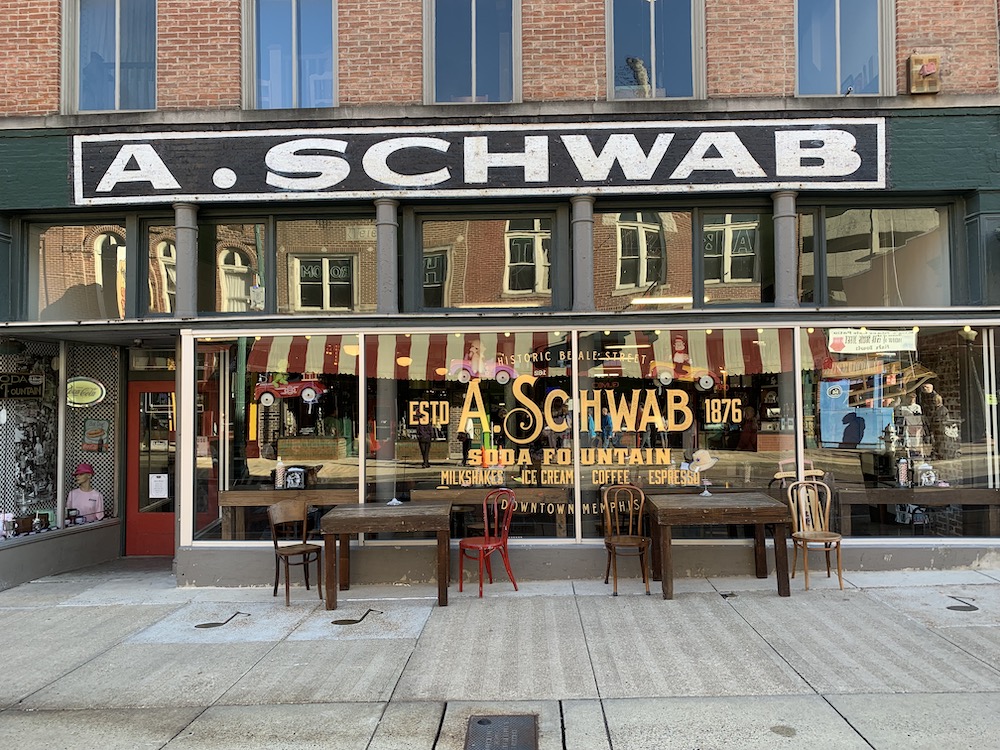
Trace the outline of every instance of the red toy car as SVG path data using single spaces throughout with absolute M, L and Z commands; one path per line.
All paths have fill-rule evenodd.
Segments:
M 476 372 L 474 365 L 466 360 L 453 360 L 450 367 L 450 375 L 457 375 L 459 382 L 468 383 L 475 377 L 493 379 L 503 386 L 519 375 L 516 370 L 508 365 L 499 363 L 494 360 L 483 360 L 480 372 Z
M 707 392 L 720 385 L 721 381 L 718 375 L 707 369 L 699 367 L 691 367 L 686 364 L 676 364 L 672 362 L 654 360 L 651 364 L 650 371 L 651 377 L 655 378 L 661 385 L 669 385 L 675 381 L 693 382 L 698 390 Z
M 304 379 L 299 381 L 280 383 L 276 383 L 272 381 L 260 382 L 255 386 L 253 399 L 258 401 L 263 406 L 267 407 L 273 404 L 277 398 L 288 398 L 301 397 L 305 402 L 310 403 L 314 402 L 328 390 L 325 385 L 314 379 Z

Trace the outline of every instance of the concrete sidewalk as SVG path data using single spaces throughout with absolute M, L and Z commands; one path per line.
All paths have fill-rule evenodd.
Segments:
M 478 600 L 478 586 L 451 587 L 449 607 L 437 607 L 435 585 L 359 587 L 343 593 L 339 609 L 327 613 L 314 590 L 296 589 L 289 609 L 266 588 L 176 588 L 167 561 L 133 559 L 31 582 L 0 593 L 0 748 L 186 749 L 463 750 L 470 714 L 538 714 L 539 748 L 546 750 L 652 750 L 708 748 L 997 748 L 1000 735 L 1000 571 L 847 573 L 848 591 L 816 574 L 808 593 L 796 577 L 790 598 L 778 598 L 772 578 L 679 579 L 674 601 L 644 596 L 638 579 L 620 581 L 617 599 L 601 581 L 520 582 L 520 593 L 500 579 Z M 356 625 L 332 625 L 332 619 L 360 617 L 368 608 L 376 610 Z M 231 618 L 223 627 L 195 628 Z

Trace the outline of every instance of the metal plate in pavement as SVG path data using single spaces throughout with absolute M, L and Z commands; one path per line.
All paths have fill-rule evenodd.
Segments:
M 465 750 L 537 750 L 537 715 L 474 715 L 469 718 Z

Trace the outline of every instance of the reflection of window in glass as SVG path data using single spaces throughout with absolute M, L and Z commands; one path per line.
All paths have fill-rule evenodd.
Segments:
M 77 54 L 78 71 L 77 106 L 79 111 L 125 110 L 147 110 L 155 108 L 156 55 L 156 0 L 78 0 Z
M 423 278 L 424 306 L 428 308 L 439 308 L 445 306 L 448 275 L 448 256 L 446 251 L 427 250 L 423 258 Z
M 825 250 L 828 304 L 860 306 L 943 306 L 951 304 L 950 281 L 950 251 L 948 235 L 948 211 L 943 208 L 853 209 L 828 208 L 825 217 Z
M 433 101 L 441 103 L 456 102 L 514 102 L 514 15 L 520 0 L 431 0 L 434 41 Z
M 97 237 L 94 246 L 95 275 L 97 298 L 101 318 L 124 318 L 125 298 L 125 268 L 127 255 L 124 237 L 116 232 L 102 234 Z
M 222 287 L 224 312 L 242 312 L 250 309 L 250 288 L 252 281 L 252 271 L 249 267 L 248 259 L 239 250 L 230 248 L 222 251 L 219 256 L 219 268 Z
M 293 283 L 297 310 L 353 310 L 355 305 L 354 290 L 354 261 L 352 256 L 334 256 L 312 257 L 298 256 L 292 258 L 292 267 L 290 271 L 290 279 L 297 280 L 297 284 Z
M 149 290 L 150 312 L 171 312 L 175 309 L 176 295 L 176 246 L 171 240 L 157 242 L 155 249 L 154 267 L 149 275 Z
M 618 224 L 618 258 L 619 262 L 618 285 L 619 289 L 648 287 L 662 282 L 664 274 L 664 247 L 661 229 L 657 214 L 653 212 L 631 212 L 620 214 Z
M 549 258 L 551 241 L 551 219 L 520 219 L 507 221 L 506 245 L 508 254 L 504 286 L 505 292 L 518 293 L 548 292 L 550 288 L 549 276 L 550 262 Z
M 261 109 L 330 107 L 334 105 L 334 29 L 335 21 L 333 0 L 255 0 L 256 107 Z
M 265 271 L 264 228 L 263 224 L 225 224 L 199 223 L 198 228 L 198 311 L 203 312 L 239 312 L 264 309 L 265 295 L 261 280 Z
M 704 214 L 703 247 L 705 283 L 753 282 L 756 277 L 760 218 L 759 214 Z
M 635 98 L 693 97 L 694 93 L 693 32 L 692 0 L 648 0 L 641 2 L 634 0 L 613 0 L 613 54 L 614 99 Z
M 798 93 L 802 95 L 826 95 L 865 94 L 876 95 L 880 93 L 880 45 L 879 32 L 880 0 L 797 0 Z

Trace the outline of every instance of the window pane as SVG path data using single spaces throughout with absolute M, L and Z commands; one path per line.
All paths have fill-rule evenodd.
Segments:
M 147 311 L 151 314 L 169 314 L 175 310 L 176 294 L 176 234 L 174 226 L 150 226 L 147 231 L 148 253 L 148 286 Z
M 552 233 L 544 229 L 518 230 L 518 226 L 540 227 L 544 222 L 534 217 L 515 216 L 508 221 L 506 217 L 462 220 L 426 220 L 421 225 L 425 280 L 430 257 L 445 256 L 443 290 L 433 292 L 448 308 L 516 307 L 542 307 L 551 305 L 551 289 L 549 284 L 547 243 Z M 441 273 L 435 275 L 435 282 L 441 282 Z
M 656 64 L 654 72 L 653 90 L 656 97 L 693 97 L 693 42 L 690 0 L 679 2 L 654 2 L 654 29 L 656 49 Z
M 838 93 L 838 85 L 836 65 L 836 33 L 835 0 L 798 0 L 798 89 L 800 94 L 811 95 L 834 94 Z
M 262 282 L 265 268 L 264 225 L 252 224 L 198 224 L 198 312 L 243 312 L 264 309 L 264 288 Z
M 513 51 L 512 28 L 512 0 L 476 0 L 476 44 L 475 101 L 502 102 L 509 102 L 513 100 Z
M 299 259 L 299 289 L 301 306 L 319 309 L 323 308 L 324 265 L 322 257 L 313 259 Z
M 840 0 L 841 56 L 840 93 L 845 93 L 850 86 L 855 94 L 879 94 L 879 47 L 878 0 Z
M 651 3 L 632 0 L 615 0 L 613 11 L 614 37 L 613 41 L 615 98 L 689 97 L 693 95 L 693 61 L 692 14 L 690 0 Z
M 653 96 L 653 91 L 651 86 L 652 66 L 650 30 L 650 10 L 649 3 L 619 0 L 615 0 L 613 12 L 613 52 L 614 56 L 613 67 L 615 98 L 648 98 Z
M 435 100 L 439 102 L 450 102 L 471 101 L 472 91 L 472 9 L 471 0 L 435 0 Z
M 828 209 L 826 217 L 826 264 L 828 280 L 828 302 L 832 305 L 873 306 L 946 306 L 951 304 L 950 281 L 950 250 L 948 236 L 948 211 L 942 208 L 901 208 L 897 209 Z
M 291 7 L 291 0 L 257 0 L 257 107 L 263 109 L 293 107 L 292 37 L 293 33 Z
M 333 51 L 333 0 L 299 0 L 298 32 L 299 36 L 299 98 L 297 107 L 329 107 L 334 105 Z
M 126 294 L 126 257 L 125 228 L 121 225 L 72 225 L 66 226 L 33 224 L 29 230 L 29 257 L 31 285 L 29 289 L 29 315 L 31 320 L 87 320 L 120 319 L 124 317 Z
M 736 213 L 720 213 L 703 213 L 705 230 L 703 236 L 703 265 L 706 285 L 704 296 L 704 304 L 747 304 L 774 302 L 774 276 L 773 221 L 770 214 L 742 212 Z
M 377 289 L 376 230 L 373 217 L 284 220 L 276 222 L 277 252 L 276 262 L 278 295 L 277 308 L 281 313 L 314 312 L 321 309 L 334 309 L 367 312 L 375 310 Z M 296 264 L 324 262 L 323 272 L 315 282 L 319 285 L 319 294 L 306 289 L 307 280 L 296 274 Z M 327 288 L 327 301 L 323 299 L 323 288 Z
M 116 15 L 115 0 L 80 0 L 79 37 L 79 73 L 80 77 L 79 108 L 83 111 L 115 109 L 115 77 L 116 55 L 115 19 Z
M 120 109 L 155 109 L 156 45 L 156 0 L 121 0 L 121 35 L 120 40 L 121 64 Z
M 447 255 L 440 253 L 431 255 L 425 255 L 423 262 L 424 276 L 423 288 L 424 292 L 424 306 L 428 308 L 439 308 L 445 306 L 445 292 L 447 276 Z

